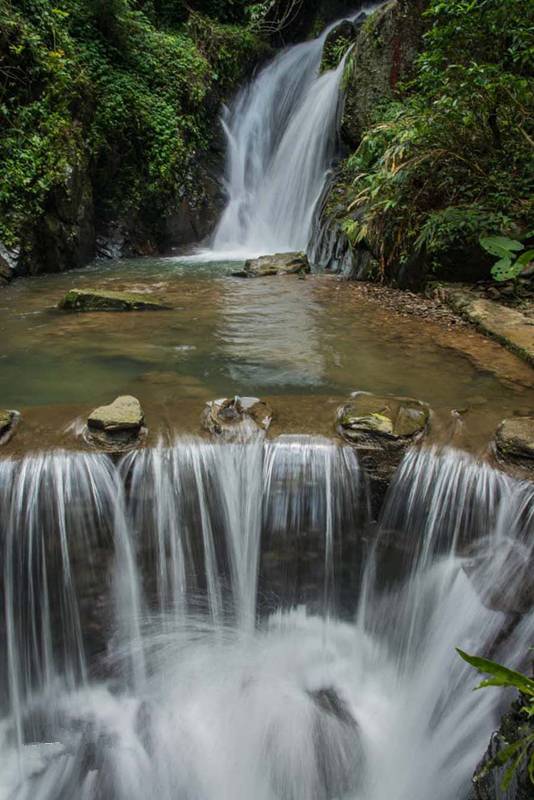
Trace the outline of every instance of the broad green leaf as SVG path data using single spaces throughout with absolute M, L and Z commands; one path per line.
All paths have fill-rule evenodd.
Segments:
M 522 270 L 518 267 L 516 272 L 515 268 L 515 264 L 513 264 L 511 258 L 507 255 L 502 258 L 494 264 L 491 270 L 492 276 L 498 281 L 503 281 L 508 280 L 516 276 Z
M 522 253 L 517 257 L 516 262 L 518 265 L 525 266 L 534 260 L 534 249 L 526 251 Z
M 476 656 L 472 656 L 457 648 L 457 651 L 462 658 L 482 674 L 488 674 L 494 677 L 484 681 L 477 688 L 489 686 L 513 686 L 523 693 L 534 697 L 534 681 L 521 673 L 512 670 L 488 659 Z
M 516 240 L 511 239 L 507 237 L 497 236 L 490 237 L 481 237 L 479 241 L 481 246 L 489 253 L 501 257 L 515 251 L 521 251 L 524 247 L 521 243 Z
M 522 748 L 516 757 L 508 767 L 505 772 L 503 778 L 501 785 L 502 790 L 506 791 L 509 787 L 513 778 L 521 763 L 526 754 L 528 746 L 527 744 L 526 746 Z

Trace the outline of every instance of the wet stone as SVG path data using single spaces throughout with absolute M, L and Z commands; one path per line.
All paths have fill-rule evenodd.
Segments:
M 372 506 L 376 510 L 380 507 L 390 482 L 406 450 L 424 437 L 429 425 L 430 411 L 428 406 L 413 398 L 376 395 L 364 392 L 355 392 L 349 401 L 338 409 L 336 420 L 336 430 L 339 436 L 358 451 L 359 460 L 368 477 L 370 483 Z
M 210 434 L 229 440 L 243 440 L 267 431 L 270 425 L 273 413 L 271 407 L 265 402 L 257 398 L 235 396 L 230 399 L 219 399 L 208 403 L 202 415 L 202 425 Z
M 147 295 L 139 293 L 96 289 L 90 290 L 71 289 L 59 304 L 59 309 L 82 312 L 137 311 L 148 311 L 167 310 L 171 307 L 160 300 Z
M 268 255 L 246 261 L 243 270 L 238 272 L 233 273 L 234 277 L 242 277 L 246 278 L 275 276 L 282 275 L 304 275 L 311 272 L 310 264 L 307 255 L 302 252 L 291 252 Z
M 386 445 L 390 446 L 397 443 L 403 446 L 421 437 L 426 430 L 429 420 L 429 408 L 419 401 L 411 398 L 391 397 L 358 392 L 353 395 L 352 399 L 338 410 L 337 419 L 337 431 L 346 441 L 364 448 L 379 449 Z
M 11 438 L 20 419 L 20 415 L 19 411 L 0 409 L 0 445 L 7 443 Z
M 513 417 L 503 420 L 496 432 L 495 439 L 495 448 L 497 456 L 500 460 L 515 462 L 529 469 L 534 471 L 534 415 Z
M 87 429 L 87 438 L 92 443 L 110 450 L 119 450 L 126 449 L 138 443 L 140 437 L 144 432 L 144 415 L 139 401 L 134 396 L 119 396 L 111 404 L 99 407 L 92 411 L 88 418 Z

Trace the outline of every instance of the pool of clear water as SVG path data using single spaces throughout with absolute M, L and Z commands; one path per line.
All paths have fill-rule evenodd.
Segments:
M 171 258 L 148 258 L 113 262 L 97 262 L 81 270 L 18 280 L 0 294 L 0 407 L 19 408 L 27 419 L 26 434 L 16 434 L 23 447 L 32 443 L 36 432 L 44 442 L 66 432 L 72 420 L 120 394 L 133 394 L 141 400 L 153 435 L 164 430 L 195 431 L 203 404 L 209 399 L 237 394 L 270 398 L 275 410 L 275 431 L 329 432 L 337 405 L 354 390 L 414 396 L 429 403 L 435 413 L 435 431 L 462 430 L 476 447 L 484 443 L 502 417 L 523 412 L 534 406 L 532 370 L 498 345 L 468 328 L 447 332 L 440 324 L 392 313 L 351 293 L 349 285 L 327 276 L 269 278 L 249 280 L 232 277 L 236 263 L 202 263 Z M 74 287 L 139 291 L 167 299 L 173 310 L 157 312 L 101 313 L 68 313 L 56 308 L 66 291 Z

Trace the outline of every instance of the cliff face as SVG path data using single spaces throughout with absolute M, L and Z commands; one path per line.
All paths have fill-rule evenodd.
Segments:
M 358 36 L 354 50 L 348 61 L 344 78 L 345 100 L 341 129 L 344 142 L 348 148 L 354 149 L 360 144 L 363 134 L 375 120 L 378 105 L 398 95 L 399 83 L 408 79 L 413 71 L 414 62 L 422 47 L 422 37 L 426 27 L 423 12 L 427 4 L 426 0 L 392 0 L 375 11 L 364 23 Z
M 341 143 L 345 153 L 353 152 L 359 146 L 366 131 L 376 122 L 381 105 L 401 96 L 401 84 L 413 75 L 415 61 L 423 46 L 423 36 L 427 26 L 423 13 L 428 4 L 428 0 L 390 0 L 371 14 L 359 29 L 346 65 L 343 84 L 344 102 L 340 125 Z M 345 177 L 341 166 L 325 195 L 321 211 L 318 218 L 315 238 L 312 244 L 312 259 L 323 268 L 343 274 L 347 279 L 372 280 L 377 277 L 379 269 L 378 254 L 364 237 L 356 244 L 350 242 L 346 234 L 347 208 L 350 204 Z M 417 283 L 419 270 L 417 264 L 412 264 L 405 284 Z M 349 215 L 355 223 L 360 223 L 363 212 L 360 208 Z

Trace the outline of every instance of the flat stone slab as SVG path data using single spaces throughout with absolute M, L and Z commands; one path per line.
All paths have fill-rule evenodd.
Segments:
M 495 443 L 498 454 L 505 459 L 515 459 L 532 461 L 532 466 L 534 469 L 534 416 L 527 416 L 523 417 L 514 417 L 503 420 L 496 432 Z
M 144 421 L 144 415 L 139 401 L 134 396 L 120 396 L 114 400 L 111 404 L 99 407 L 92 411 L 88 419 L 88 426 L 91 428 L 108 432 L 121 431 L 139 431 Z
M 161 301 L 140 293 L 115 291 L 99 289 L 88 290 L 72 289 L 65 296 L 59 304 L 59 309 L 82 312 L 135 311 L 158 311 L 171 309 L 168 305 Z
M 291 252 L 262 256 L 256 259 L 251 259 L 245 262 L 244 269 L 241 271 L 233 273 L 234 276 L 247 278 L 297 274 L 303 275 L 312 272 L 307 255 L 302 252 Z
M 508 307 L 494 301 L 474 296 L 466 289 L 441 285 L 437 291 L 438 296 L 457 312 L 474 324 L 483 332 L 494 338 L 508 349 L 534 366 L 534 321 L 519 310 Z

